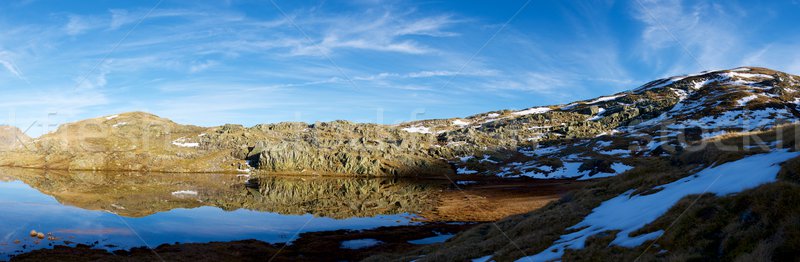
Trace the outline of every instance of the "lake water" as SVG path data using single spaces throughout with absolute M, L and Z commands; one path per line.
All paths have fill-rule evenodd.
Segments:
M 75 172 L 47 172 L 32 170 L 0 169 L 0 259 L 6 259 L 11 255 L 59 245 L 87 244 L 111 250 L 176 243 L 194 243 L 256 239 L 271 243 L 291 242 L 299 233 L 345 229 L 361 229 L 414 224 L 415 214 L 431 207 L 425 201 L 436 187 L 422 183 L 383 179 L 270 177 L 254 179 L 234 175 L 212 174 L 166 174 Z M 32 229 L 49 235 L 42 240 L 28 236 Z

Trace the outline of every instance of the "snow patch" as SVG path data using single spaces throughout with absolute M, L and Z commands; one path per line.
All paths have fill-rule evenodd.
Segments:
M 111 126 L 114 127 L 116 127 L 114 128 L 122 126 L 127 125 L 127 122 L 120 122 L 115 124 Z
M 428 127 L 416 125 L 417 126 L 406 127 L 408 128 L 404 128 L 401 130 L 411 133 L 417 133 L 430 134 L 431 132 L 429 128 Z
M 727 131 L 723 130 L 719 130 L 717 131 L 709 132 L 705 132 L 701 134 L 701 137 L 704 139 L 709 139 L 724 135 L 730 133 Z
M 759 78 L 774 79 L 774 77 L 770 75 L 762 74 L 745 73 L 733 72 L 728 72 L 723 74 L 724 75 L 729 77 L 748 78 Z
M 537 108 L 532 108 L 516 112 L 515 112 L 511 114 L 521 116 L 523 115 L 538 114 L 542 114 L 551 111 L 551 109 L 547 107 L 535 107 Z
M 463 127 L 470 125 L 470 123 L 460 119 L 459 119 L 452 121 L 452 124 L 456 126 Z
M 611 150 L 607 150 L 599 151 L 596 152 L 602 154 L 607 155 L 612 155 L 625 156 L 629 156 L 630 152 L 630 150 L 626 149 L 615 149 Z
M 115 118 L 119 117 L 119 115 L 113 115 L 106 117 L 107 120 L 111 120 Z
M 474 156 L 470 155 L 468 156 L 460 157 L 459 160 L 460 158 L 461 162 L 464 162 L 465 163 L 474 158 Z
M 174 196 L 197 196 L 198 194 L 198 192 L 197 191 L 187 190 L 180 190 L 182 191 L 177 191 L 170 193 Z
M 680 123 L 676 123 L 666 126 L 671 129 L 682 129 L 693 126 L 705 129 L 743 128 L 749 131 L 760 128 L 769 127 L 782 120 L 790 120 L 794 123 L 796 120 L 791 112 L 789 112 L 785 109 L 766 108 L 761 110 L 737 110 L 727 111 L 720 115 L 714 116 L 706 116 L 699 119 L 694 119 L 686 120 Z
M 199 145 L 199 143 L 193 142 L 187 142 L 187 139 L 182 137 L 182 138 L 177 139 L 171 143 L 173 144 L 173 145 L 181 147 L 198 147 Z
M 746 105 L 751 101 L 756 99 L 760 96 L 756 95 L 752 95 L 748 96 L 741 98 L 737 101 L 737 104 L 740 106 L 744 106 Z
M 619 230 L 611 245 L 626 247 L 636 247 L 663 234 L 663 230 L 657 231 L 631 237 L 631 233 L 651 223 L 663 215 L 681 199 L 689 195 L 709 193 L 722 196 L 740 192 L 764 184 L 776 181 L 777 173 L 781 168 L 779 164 L 787 160 L 800 156 L 800 153 L 781 150 L 769 153 L 749 156 L 737 161 L 727 163 L 714 167 L 707 168 L 693 175 L 678 180 L 674 182 L 652 188 L 660 191 L 647 195 L 633 195 L 634 190 L 630 190 L 617 197 L 606 201 L 596 208 L 581 222 L 567 229 L 577 231 L 563 235 L 548 248 L 536 255 L 521 258 L 517 261 L 542 261 L 559 260 L 567 249 L 584 249 L 586 239 L 599 233 L 610 231 Z
M 464 175 L 476 174 L 479 172 L 477 171 L 468 169 L 467 167 L 460 167 L 462 168 L 458 168 L 456 171 L 457 174 Z
M 527 171 L 515 176 L 523 176 L 538 179 L 569 179 L 576 178 L 579 180 L 586 180 L 598 178 L 615 176 L 629 170 L 634 167 L 625 165 L 621 163 L 615 163 L 610 167 L 616 172 L 612 173 L 597 173 L 590 176 L 591 170 L 579 171 L 579 169 L 583 162 L 563 162 L 563 166 L 558 168 L 552 169 L 552 167 L 544 165 L 536 166 L 534 162 L 527 165 L 518 167 L 516 168 L 520 170 L 529 169 L 535 167 L 540 170 Z M 503 175 L 508 175 L 505 173 L 500 173 Z
M 606 111 L 606 109 L 604 108 L 599 108 L 599 109 L 598 113 L 594 116 L 588 119 L 590 121 L 595 121 L 603 118 L 604 117 L 603 115 Z
M 626 94 L 620 94 L 618 95 L 608 96 L 600 97 L 594 100 L 588 102 L 585 104 L 596 104 L 596 103 L 608 101 L 617 99 L 618 98 L 626 96 Z
M 480 163 L 488 162 L 489 163 L 496 164 L 499 162 L 490 159 L 491 156 L 487 155 L 485 155 L 484 154 L 483 159 L 479 160 Z
M 701 89 L 707 85 L 718 81 L 723 80 L 719 78 L 710 78 L 702 81 L 700 81 L 692 82 L 692 89 L 697 90 Z

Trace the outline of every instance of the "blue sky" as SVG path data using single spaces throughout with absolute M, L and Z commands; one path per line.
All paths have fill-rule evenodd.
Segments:
M 278 0 L 178 1 L 172 0 L 100 1 L 9 0 L 0 4 L 0 122 L 18 126 L 36 136 L 64 122 L 128 111 L 146 111 L 184 123 L 209 126 L 231 123 L 248 125 L 284 121 L 327 121 L 339 119 L 390 124 L 417 119 L 458 117 L 498 109 L 518 109 L 585 99 L 630 89 L 660 77 L 747 65 L 767 67 L 800 74 L 800 19 L 799 1 L 458 1 L 296 1 Z

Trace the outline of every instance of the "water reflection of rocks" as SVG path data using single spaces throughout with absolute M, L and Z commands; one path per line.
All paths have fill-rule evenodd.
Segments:
M 247 209 L 285 214 L 307 214 L 335 218 L 363 217 L 387 214 L 420 213 L 433 209 L 435 196 L 441 189 L 440 185 L 427 181 L 408 180 L 385 178 L 351 178 L 268 176 L 252 178 L 227 174 L 185 174 L 66 171 L 49 171 L 30 169 L 2 168 L 1 180 L 19 180 L 56 199 L 63 204 L 91 210 L 105 210 L 129 217 L 141 217 L 178 208 L 193 208 L 203 206 L 215 206 L 226 210 Z

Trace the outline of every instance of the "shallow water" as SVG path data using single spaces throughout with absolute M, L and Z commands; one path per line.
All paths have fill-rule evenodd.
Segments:
M 432 191 L 415 183 L 405 183 L 391 180 L 278 178 L 251 179 L 234 175 L 188 174 L 76 173 L 57 173 L 27 170 L 0 170 L 5 173 L 0 177 L 0 259 L 6 259 L 11 255 L 59 245 L 87 244 L 111 250 L 176 243 L 196 243 L 253 239 L 274 243 L 293 241 L 299 233 L 345 229 L 362 229 L 413 224 L 414 210 L 427 208 L 417 200 Z M 42 240 L 28 236 L 31 230 L 52 234 Z

